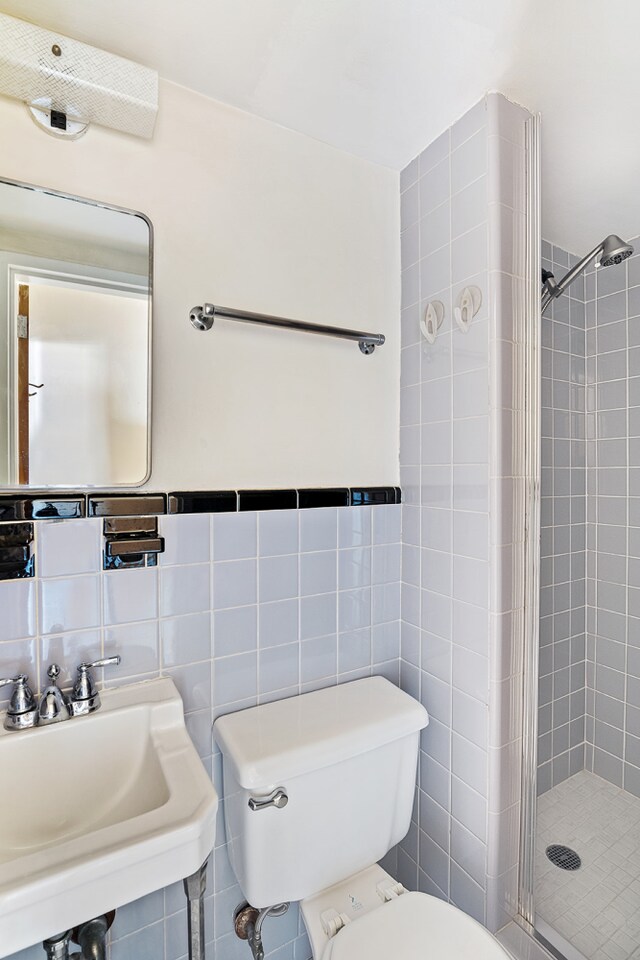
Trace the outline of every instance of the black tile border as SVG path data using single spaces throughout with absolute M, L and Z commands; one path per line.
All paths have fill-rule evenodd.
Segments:
M 168 494 L 168 514 L 236 512 L 238 508 L 238 496 L 236 491 L 206 491 L 204 492 L 173 492 Z
M 331 507 L 339 507 L 348 506 L 350 502 L 349 488 L 298 489 L 298 507 L 301 509 Z
M 401 489 L 398 487 L 373 487 L 369 488 L 351 488 L 350 493 L 350 505 L 354 506 L 365 505 L 384 505 L 401 503 Z
M 278 490 L 238 490 L 238 511 L 255 511 L 293 509 L 298 508 L 298 491 L 294 489 L 282 489 Z
M 397 504 L 402 502 L 401 488 L 397 487 L 328 487 L 276 490 L 174 491 L 167 494 L 146 492 L 57 494 L 36 493 L 23 496 L 19 494 L 0 495 L 0 522 L 10 522 L 46 519 L 73 519 L 87 517 L 177 515 L 187 514 L 320 508 L 328 507 L 365 506 Z
M 55 495 L 38 494 L 29 496 L 11 495 L 0 496 L 0 522 L 29 521 L 39 519 L 71 519 L 82 518 L 86 516 L 86 497 L 82 495 Z
M 148 516 L 163 515 L 167 512 L 166 494 L 146 493 L 134 494 L 91 494 L 87 496 L 88 517 Z

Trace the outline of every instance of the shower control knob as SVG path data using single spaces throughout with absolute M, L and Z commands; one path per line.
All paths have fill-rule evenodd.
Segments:
M 250 798 L 248 804 L 251 810 L 258 811 L 266 808 L 273 807 L 280 809 L 284 808 L 288 803 L 289 798 L 284 788 L 280 787 L 268 796 L 257 798 Z

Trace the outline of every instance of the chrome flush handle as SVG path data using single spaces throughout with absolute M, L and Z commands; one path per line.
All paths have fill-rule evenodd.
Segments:
M 268 796 L 256 798 L 252 797 L 248 800 L 248 805 L 252 811 L 259 811 L 266 808 L 273 807 L 280 809 L 284 808 L 288 803 L 289 798 L 285 788 L 279 787 Z

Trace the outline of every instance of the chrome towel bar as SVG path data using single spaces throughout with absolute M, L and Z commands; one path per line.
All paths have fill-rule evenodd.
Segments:
M 195 306 L 190 312 L 190 321 L 195 328 L 201 331 L 207 331 L 211 329 L 215 319 L 221 319 L 260 324 L 327 336 L 358 342 L 359 348 L 363 354 L 368 355 L 373 354 L 375 347 L 385 344 L 385 336 L 381 334 L 376 334 L 321 324 L 316 324 L 233 309 L 208 303 L 203 305 Z

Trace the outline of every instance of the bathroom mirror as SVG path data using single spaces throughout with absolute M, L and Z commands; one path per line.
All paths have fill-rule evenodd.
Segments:
M 147 480 L 150 469 L 150 375 L 152 227 L 144 215 L 0 178 L 0 487 L 12 488 L 136 486 Z

